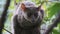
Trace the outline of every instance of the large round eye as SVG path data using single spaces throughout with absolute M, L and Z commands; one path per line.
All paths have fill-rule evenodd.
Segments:
M 38 13 L 36 13 L 34 15 L 36 19 L 38 17 Z

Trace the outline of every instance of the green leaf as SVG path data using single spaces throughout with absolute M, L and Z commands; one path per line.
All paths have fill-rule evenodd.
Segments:
M 49 16 L 48 17 L 50 18 L 60 10 L 60 3 L 57 3 L 55 4 L 47 10 L 49 11 L 48 14 Z
M 57 30 L 53 29 L 52 33 L 53 31 L 53 34 L 60 34 Z

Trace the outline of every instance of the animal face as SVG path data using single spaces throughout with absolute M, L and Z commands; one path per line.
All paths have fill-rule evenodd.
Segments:
M 24 13 L 24 15 L 23 15 L 25 19 L 28 19 L 26 20 L 34 22 L 38 20 L 39 16 L 41 16 L 41 14 L 39 10 L 40 10 L 40 7 L 25 7 L 24 3 L 23 5 L 22 3 L 21 7 Z
M 37 7 L 29 7 L 25 9 L 27 10 L 23 11 L 26 13 L 27 19 L 29 19 L 29 20 L 34 22 L 39 16 L 38 17 L 38 12 L 39 12 Z

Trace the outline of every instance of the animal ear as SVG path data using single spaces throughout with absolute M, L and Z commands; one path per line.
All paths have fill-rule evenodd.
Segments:
M 21 7 L 24 12 L 26 8 L 26 7 L 22 2 Z
M 42 9 L 41 8 L 41 6 L 38 6 L 38 10 Z

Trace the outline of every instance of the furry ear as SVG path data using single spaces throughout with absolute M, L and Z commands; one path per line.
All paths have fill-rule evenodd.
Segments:
M 42 6 L 38 6 L 38 10 L 40 11 L 41 7 Z
M 26 8 L 24 4 L 22 2 L 21 7 L 24 12 Z
M 43 6 L 41 5 L 39 6 L 38 7 L 38 11 L 43 10 L 44 10 Z

